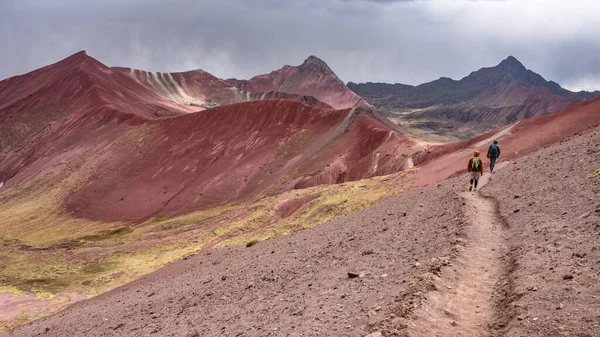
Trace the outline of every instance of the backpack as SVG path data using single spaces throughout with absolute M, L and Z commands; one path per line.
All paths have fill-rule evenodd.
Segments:
M 471 163 L 471 169 L 474 171 L 479 171 L 480 169 L 480 158 L 478 157 L 473 157 Z
M 489 152 L 490 157 L 497 157 L 498 155 L 499 150 L 498 145 L 494 144 L 493 143 L 490 147 Z

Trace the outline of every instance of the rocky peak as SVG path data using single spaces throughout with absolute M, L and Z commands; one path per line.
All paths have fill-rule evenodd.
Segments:
M 524 65 L 518 60 L 514 57 L 513 56 L 509 56 L 501 62 L 498 66 L 498 68 L 499 68 L 506 71 L 525 71 L 526 69 Z
M 302 63 L 301 67 L 304 68 L 312 68 L 316 67 L 329 72 L 332 72 L 328 65 L 322 60 L 319 58 L 313 55 L 311 55 Z
M 85 50 L 82 50 L 69 56 L 62 61 L 75 62 L 81 62 L 86 60 L 89 58 L 90 58 Z
M 532 71 L 527 69 L 524 65 L 513 56 L 510 56 L 505 59 L 497 66 L 495 68 L 499 73 L 503 74 L 507 74 L 512 76 L 522 83 L 528 85 L 539 87 L 544 87 L 548 88 L 549 86 L 548 82 L 540 75 Z
M 300 66 L 300 70 L 303 72 L 312 72 L 319 71 L 331 76 L 345 88 L 345 83 L 340 80 L 337 76 L 325 62 L 319 58 L 311 54 Z
M 82 51 L 77 52 L 58 62 L 49 66 L 55 69 L 59 69 L 67 71 L 71 70 L 76 69 L 87 72 L 91 72 L 99 70 L 105 72 L 110 72 L 110 68 L 100 62 L 87 54 L 83 49 Z
M 521 80 L 527 81 L 528 73 L 529 72 L 525 66 L 513 56 L 509 56 L 501 62 L 495 67 L 499 73 L 503 73 L 512 75 Z

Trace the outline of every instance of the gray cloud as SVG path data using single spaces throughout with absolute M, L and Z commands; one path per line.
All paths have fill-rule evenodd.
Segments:
M 167 2 L 158 0 L 53 0 L 2 0 L 0 7 L 0 79 L 22 73 L 56 61 L 82 49 L 105 64 L 113 66 L 127 66 L 156 71 L 179 71 L 202 68 L 220 77 L 246 78 L 278 68 L 285 64 L 299 64 L 310 54 L 321 56 L 344 81 L 379 81 L 417 84 L 444 76 L 460 78 L 481 67 L 495 65 L 508 55 L 513 55 L 533 70 L 568 87 L 585 89 L 600 88 L 600 26 L 595 24 L 600 13 L 594 0 L 578 0 L 577 6 L 560 0 L 499 1 L 443 0 L 255 0 L 175 0 Z

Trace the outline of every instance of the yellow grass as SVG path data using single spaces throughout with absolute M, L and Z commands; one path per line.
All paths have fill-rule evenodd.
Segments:
M 75 171 L 65 169 L 61 173 L 32 179 L 29 183 L 3 190 L 0 196 L 11 195 L 0 206 L 3 220 L 0 224 L 0 292 L 29 293 L 48 305 L 48 310 L 21 316 L 15 321 L 0 323 L 4 328 L 19 325 L 34 317 L 41 317 L 56 308 L 64 306 L 65 300 L 61 293 L 70 293 L 90 297 L 132 281 L 173 261 L 193 253 L 209 245 L 222 246 L 246 244 L 252 241 L 260 241 L 279 235 L 316 226 L 342 215 L 362 209 L 377 202 L 391 190 L 396 189 L 404 183 L 405 173 L 336 185 L 324 185 L 301 190 L 293 190 L 274 196 L 258 196 L 242 203 L 225 205 L 174 217 L 159 216 L 134 226 L 123 222 L 104 222 L 75 218 L 61 208 L 62 200 L 74 181 L 69 172 Z M 287 219 L 273 217 L 275 206 L 281 201 L 319 193 L 319 197 L 309 202 Z

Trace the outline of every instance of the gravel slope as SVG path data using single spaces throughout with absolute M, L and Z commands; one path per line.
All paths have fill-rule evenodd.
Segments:
M 466 178 L 462 176 L 399 195 L 356 213 L 340 218 L 318 227 L 260 242 L 250 247 L 235 247 L 203 251 L 183 261 L 179 261 L 132 283 L 87 301 L 80 302 L 57 314 L 17 329 L 12 336 L 253 336 L 363 336 L 380 330 L 384 336 L 419 336 L 419 320 L 429 320 L 426 309 L 455 289 L 449 285 L 464 280 L 470 264 L 477 256 L 465 260 L 465 253 L 486 249 L 485 242 L 473 245 L 476 234 L 489 241 L 469 216 L 469 208 L 484 204 L 465 194 Z M 495 304 L 492 336 L 600 336 L 600 177 L 590 177 L 600 166 L 600 128 L 592 130 L 513 161 L 493 175 L 476 198 L 489 197 L 485 212 L 503 225 L 500 263 L 505 265 L 494 278 L 496 286 L 490 299 Z M 460 322 L 449 322 L 453 327 L 445 331 L 461 332 Z M 349 278 L 348 272 L 356 272 L 363 277 Z
M 250 247 L 235 247 L 201 252 L 183 261 L 179 261 L 132 283 L 87 301 L 78 303 L 61 312 L 18 329 L 12 336 L 185 336 L 192 331 L 202 336 L 362 336 L 376 330 L 383 321 L 389 321 L 403 304 L 404 294 L 412 285 L 420 284 L 418 277 L 437 263 L 435 258 L 452 255 L 454 240 L 462 229 L 461 200 L 457 194 L 456 179 L 399 195 L 374 206 L 315 228 L 260 242 Z M 349 272 L 366 273 L 363 277 L 349 278 Z
M 482 194 L 495 198 L 499 207 L 499 212 L 509 226 L 509 243 L 512 252 L 507 257 L 513 264 L 511 302 L 505 309 L 509 315 L 506 336 L 600 336 L 600 177 L 587 177 L 600 167 L 600 127 L 592 130 L 536 152 L 531 155 L 517 159 L 506 168 L 494 174 L 491 182 L 482 190 Z

